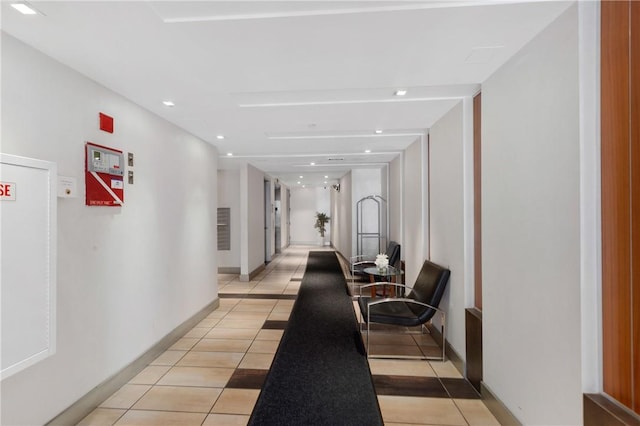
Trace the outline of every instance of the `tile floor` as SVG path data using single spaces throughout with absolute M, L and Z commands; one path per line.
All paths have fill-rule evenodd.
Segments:
M 79 425 L 246 425 L 278 346 L 303 276 L 308 252 L 319 247 L 291 247 L 275 258 L 252 282 L 240 282 L 237 275 L 219 274 L 220 306 L 80 422 Z M 371 359 L 370 366 L 385 425 L 499 425 L 470 385 L 461 376 L 451 363 L 403 360 Z M 377 335 L 372 340 L 371 353 L 402 354 L 428 353 L 438 348 L 429 336 L 397 335 Z

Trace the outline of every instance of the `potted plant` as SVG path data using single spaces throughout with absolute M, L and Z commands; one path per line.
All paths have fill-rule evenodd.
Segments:
M 316 214 L 316 221 L 314 227 L 317 228 L 321 238 L 322 238 L 322 245 L 324 245 L 324 240 L 326 229 L 326 225 L 329 221 L 330 219 L 331 218 L 324 213 L 318 212 Z

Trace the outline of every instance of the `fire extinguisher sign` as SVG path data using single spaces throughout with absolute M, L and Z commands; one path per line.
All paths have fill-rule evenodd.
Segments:
M 86 195 L 86 205 L 91 206 L 119 206 L 123 205 L 124 199 L 124 157 L 122 151 L 87 142 L 85 146 L 85 173 Z

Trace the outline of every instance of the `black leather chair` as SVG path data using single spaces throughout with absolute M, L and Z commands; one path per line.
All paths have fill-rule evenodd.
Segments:
M 363 256 L 355 256 L 351 258 L 351 270 L 352 280 L 358 278 L 359 281 L 364 281 L 369 282 L 369 274 L 363 272 L 365 268 L 375 267 L 375 259 L 367 259 Z M 387 254 L 389 262 L 389 266 L 400 268 L 400 261 L 401 257 L 400 246 L 396 241 L 390 241 L 386 249 L 385 254 Z
M 362 294 L 363 289 L 375 286 L 392 285 L 396 286 L 399 294 L 403 294 L 404 284 L 378 283 L 362 286 L 358 300 L 359 308 L 366 327 L 366 337 L 367 357 L 375 358 L 369 354 L 369 337 L 371 325 L 375 323 L 405 327 L 421 326 L 421 330 L 426 329 L 425 324 L 429 322 L 437 312 L 441 315 L 441 331 L 443 340 L 442 351 L 442 357 L 413 357 L 411 358 L 445 360 L 445 312 L 438 307 L 443 295 L 450 277 L 450 270 L 426 260 L 423 265 L 421 270 L 411 291 L 406 297 L 391 298 L 367 297 Z

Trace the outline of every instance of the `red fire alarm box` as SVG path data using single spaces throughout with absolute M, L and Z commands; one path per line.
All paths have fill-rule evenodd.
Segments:
M 124 157 L 122 151 L 87 142 L 85 146 L 85 172 L 86 194 L 86 205 L 91 206 L 122 206 L 124 199 Z
M 102 130 L 109 133 L 114 133 L 114 118 L 103 113 L 99 113 L 99 124 L 100 130 Z

